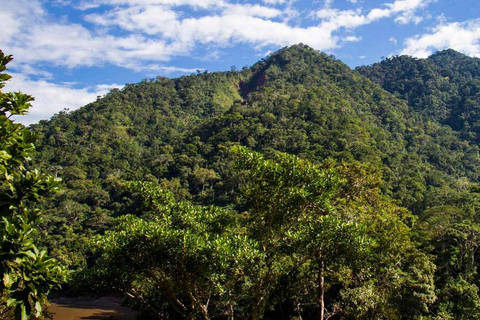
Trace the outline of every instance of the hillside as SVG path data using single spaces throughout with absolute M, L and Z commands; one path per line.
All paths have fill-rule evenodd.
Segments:
M 122 232 L 124 227 L 142 242 L 143 234 L 136 229 L 155 231 L 157 226 L 148 225 L 152 212 L 165 215 L 174 214 L 147 208 L 137 194 L 151 190 L 143 185 L 142 192 L 132 190 L 124 181 L 149 181 L 171 191 L 178 204 L 168 197 L 167 206 L 184 214 L 193 210 L 193 217 L 179 215 L 181 226 L 188 225 L 218 233 L 219 242 L 225 234 L 237 239 L 240 228 L 229 229 L 232 215 L 226 208 L 243 212 L 251 206 L 240 189 L 246 178 L 229 155 L 232 146 L 241 145 L 265 155 L 266 159 L 276 159 L 278 151 L 298 156 L 320 166 L 321 170 L 336 168 L 344 178 L 343 200 L 336 203 L 347 215 L 353 212 L 369 212 L 368 221 L 351 217 L 368 226 L 373 247 L 388 255 L 391 249 L 397 256 L 408 255 L 402 267 L 409 278 L 393 289 L 395 281 L 376 279 L 371 283 L 385 283 L 381 290 L 390 290 L 388 294 L 393 311 L 382 309 L 383 314 L 404 314 L 405 299 L 418 302 L 418 315 L 429 310 L 440 315 L 480 311 L 467 309 L 478 298 L 475 255 L 477 244 L 476 212 L 480 205 L 477 192 L 480 169 L 479 145 L 463 128 L 451 125 L 452 120 L 464 117 L 473 123 L 473 114 L 462 115 L 449 103 L 467 87 L 473 87 L 476 80 L 474 71 L 468 79 L 466 70 L 475 70 L 477 61 L 451 51 L 440 53 L 424 61 L 405 57 L 389 59 L 373 66 L 352 70 L 340 61 L 300 44 L 280 50 L 250 67 L 238 71 L 203 73 L 172 79 L 159 77 L 117 90 L 78 110 L 58 115 L 31 127 L 38 135 L 36 165 L 62 178 L 65 188 L 54 200 L 48 203 L 40 240 L 58 258 L 73 268 L 91 265 L 92 256 L 85 260 L 87 238 L 118 226 L 106 234 L 105 246 L 109 248 L 110 241 L 135 252 L 140 247 Z M 467 311 L 459 311 L 451 305 L 452 297 L 465 285 L 472 293 L 463 305 Z M 147 217 L 145 221 L 113 219 L 126 214 Z M 294 302 L 290 298 L 274 305 L 274 318 L 279 309 Z M 383 227 L 369 220 L 376 214 L 386 214 L 379 223 L 392 223 Z M 195 205 L 215 205 L 213 216 L 199 209 Z M 259 186 L 268 182 L 259 179 L 259 184 L 251 186 L 253 195 L 263 196 Z M 271 195 L 267 194 L 251 208 L 262 210 L 261 203 L 269 203 Z M 406 245 L 381 249 L 375 245 L 394 245 L 403 238 Z M 378 263 L 368 271 L 377 270 L 379 277 L 387 268 Z M 332 287 L 332 301 L 342 300 L 340 291 Z M 148 240 L 144 248 L 155 250 L 163 246 L 161 240 L 155 248 Z M 398 230 L 398 240 L 385 233 L 389 230 Z M 417 216 L 410 216 L 395 205 L 406 207 Z M 270 239 L 254 238 L 268 248 Z M 358 310 L 345 308 L 345 314 L 355 315 Z M 433 296 L 433 281 L 438 293 L 438 301 Z M 112 270 L 111 279 L 122 279 Z M 358 290 L 369 290 L 361 280 L 361 285 Z M 420 300 L 413 299 L 412 292 L 421 296 Z M 365 319 L 374 317 L 367 309 Z M 470 95 L 457 98 L 468 102 Z M 423 87 L 413 83 L 421 78 Z M 183 208 L 183 200 L 193 203 Z
M 454 130 L 460 132 L 462 138 L 471 141 L 477 145 L 480 140 L 480 119 L 479 115 L 480 97 L 480 59 L 466 56 L 450 49 L 438 52 L 426 59 L 417 59 L 406 56 L 393 57 L 371 66 L 363 67 L 356 69 L 362 74 L 381 86 L 386 90 L 407 101 L 411 107 L 430 118 L 449 126 Z
M 479 176 L 480 160 L 477 146 L 464 141 L 451 129 L 412 110 L 406 103 L 366 79 L 340 62 L 304 46 L 299 45 L 281 50 L 251 67 L 238 71 L 199 74 L 174 79 L 158 78 L 127 86 L 121 90 L 114 90 L 101 99 L 69 114 L 59 114 L 49 121 L 43 121 L 33 128 L 41 137 L 38 143 L 38 164 L 61 176 L 72 195 L 64 198 L 74 208 L 100 207 L 107 216 L 117 210 L 111 190 L 111 181 L 122 179 L 138 179 L 158 181 L 174 179 L 185 196 L 197 196 L 201 190 L 202 169 L 209 169 L 213 180 L 217 182 L 226 178 L 218 160 L 221 145 L 228 143 L 239 143 L 259 151 L 277 150 L 297 155 L 317 162 L 329 157 L 339 160 L 357 160 L 371 164 L 383 172 L 387 192 L 412 209 L 420 206 L 429 186 L 455 185 L 457 180 L 464 177 L 476 182 Z M 219 182 L 210 191 L 220 196 L 223 191 Z M 90 212 L 75 220 L 89 220 Z
M 480 161 L 477 146 L 464 141 L 451 129 L 418 113 L 405 102 L 382 89 L 342 63 L 305 46 L 299 45 L 283 49 L 251 67 L 240 71 L 205 73 L 173 79 L 159 78 L 128 85 L 123 90 L 114 90 L 99 100 L 71 113 L 63 113 L 32 127 L 40 136 L 37 161 L 43 167 L 61 177 L 67 189 L 57 200 L 55 207 L 67 212 L 57 215 L 65 224 L 55 223 L 52 227 L 74 224 L 73 229 L 86 225 L 90 229 L 103 228 L 110 218 L 126 210 L 121 196 L 114 185 L 117 180 L 140 180 L 163 181 L 176 190 L 179 196 L 209 203 L 228 202 L 228 169 L 221 160 L 222 145 L 238 143 L 268 154 L 273 150 L 295 154 L 316 162 L 329 157 L 342 161 L 356 160 L 370 164 L 382 172 L 386 192 L 401 200 L 402 204 L 414 210 L 424 208 L 423 201 L 430 187 L 455 186 L 464 176 L 475 182 L 479 178 Z

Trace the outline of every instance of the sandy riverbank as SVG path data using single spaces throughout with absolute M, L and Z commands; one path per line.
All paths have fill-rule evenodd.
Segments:
M 127 307 L 122 306 L 122 297 L 117 297 L 107 296 L 109 297 L 91 298 L 61 298 L 51 299 L 51 305 L 48 309 L 48 312 L 53 314 L 53 320 L 108 320 L 135 320 L 137 314 Z

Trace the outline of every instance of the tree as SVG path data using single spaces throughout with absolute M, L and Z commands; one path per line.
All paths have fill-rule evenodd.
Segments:
M 245 172 L 246 184 L 242 187 L 248 216 L 247 229 L 250 233 L 250 237 L 258 242 L 266 257 L 265 268 L 255 278 L 252 295 L 259 306 L 252 309 L 252 319 L 260 319 L 267 307 L 280 303 L 271 299 L 276 287 L 286 279 L 288 292 L 284 298 L 294 304 L 298 314 L 323 320 L 339 314 L 347 318 L 363 319 L 382 318 L 414 318 L 420 316 L 435 299 L 433 280 L 434 267 L 427 255 L 420 252 L 411 238 L 410 230 L 404 221 L 410 217 L 408 212 L 382 196 L 379 189 L 381 181 L 371 170 L 357 163 L 340 165 L 328 160 L 319 166 L 291 155 L 277 153 L 274 160 L 268 160 L 262 155 L 242 147 L 234 147 L 233 152 L 237 160 L 237 167 Z
M 476 319 L 480 317 L 480 300 L 478 274 L 478 250 L 480 246 L 480 226 L 478 222 L 478 195 L 465 192 L 448 196 L 454 199 L 444 199 L 442 200 L 452 202 L 456 205 L 436 206 L 425 210 L 419 218 L 416 229 L 417 237 L 429 252 L 434 255 L 437 268 L 435 276 L 435 283 L 438 294 L 438 299 L 432 309 L 432 313 L 437 314 L 437 318 L 448 319 Z
M 105 234 L 92 239 L 93 248 L 101 255 L 93 268 L 82 274 L 80 283 L 93 284 L 97 289 L 116 290 L 135 300 L 146 313 L 162 319 L 200 319 L 207 320 L 221 315 L 229 319 L 246 318 L 242 305 L 249 297 L 243 293 L 245 287 L 249 287 L 249 281 L 245 275 L 253 272 L 245 270 L 262 264 L 263 258 L 256 242 L 245 237 L 239 223 L 240 216 L 236 216 L 229 210 L 213 206 L 200 206 L 185 202 L 177 202 L 171 193 L 163 190 L 153 183 L 143 182 L 133 182 L 129 187 L 142 198 L 142 207 L 140 217 L 127 215 L 118 219 L 116 227 Z
M 210 187 L 215 180 L 220 180 L 220 178 L 217 173 L 213 170 L 204 168 L 197 168 L 193 173 L 194 182 L 202 187 L 202 189 L 201 193 L 203 194 L 205 190 L 205 187 L 210 185 Z
M 410 218 L 408 212 L 382 196 L 378 188 L 380 180 L 360 164 L 339 165 L 330 160 L 318 165 L 291 155 L 276 153 L 273 160 L 243 147 L 232 147 L 231 153 L 241 178 L 239 212 L 215 206 L 204 206 L 176 201 L 173 195 L 153 183 L 139 182 L 130 183 L 131 189 L 141 200 L 135 216 L 130 215 L 117 219 L 117 227 L 93 239 L 93 245 L 100 257 L 93 268 L 85 273 L 79 282 L 101 289 L 122 291 L 158 318 L 221 319 L 253 319 L 291 317 L 296 313 L 301 317 L 323 320 L 337 316 L 359 319 L 414 319 L 425 313 L 435 298 L 433 283 L 433 265 L 427 256 L 420 252 L 410 237 L 410 230 L 403 220 Z
M 58 288 L 61 283 L 65 282 L 67 274 L 66 269 L 44 251 L 37 248 L 34 241 L 35 225 L 40 221 L 42 212 L 37 206 L 40 201 L 58 190 L 60 184 L 52 176 L 41 173 L 37 170 L 30 168 L 30 157 L 35 148 L 33 144 L 36 138 L 30 131 L 22 125 L 12 121 L 10 116 L 26 114 L 31 106 L 32 97 L 19 92 L 11 93 L 4 93 L 0 91 L 0 225 L 0 276 L 3 281 L 0 284 L 0 317 L 7 316 L 13 311 L 16 319 L 27 319 L 31 316 L 33 308 L 35 316 L 40 316 L 48 294 L 52 288 Z M 12 60 L 12 56 L 6 56 L 0 50 L 0 89 L 4 87 L 6 81 L 12 77 L 5 73 L 7 63 Z
M 333 210 L 331 200 L 340 181 L 334 168 L 323 169 L 307 161 L 301 160 L 294 156 L 285 154 L 278 154 L 275 160 L 266 160 L 262 154 L 253 152 L 243 147 L 233 147 L 233 152 L 237 162 L 237 169 L 246 171 L 246 182 L 242 189 L 248 214 L 248 229 L 252 238 L 258 241 L 267 258 L 265 269 L 255 277 L 252 295 L 254 302 L 252 309 L 252 320 L 260 319 L 270 302 L 272 290 L 282 278 L 304 265 L 313 256 L 315 268 L 311 272 L 318 275 L 317 290 L 317 307 L 319 311 L 319 319 L 324 319 L 324 265 L 331 261 L 324 261 L 334 255 L 334 247 L 342 245 L 335 239 L 338 234 L 334 231 L 338 221 L 328 219 Z M 326 227 L 331 222 L 331 226 Z

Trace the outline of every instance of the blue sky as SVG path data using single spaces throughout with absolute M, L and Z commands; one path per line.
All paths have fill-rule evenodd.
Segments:
M 33 95 L 36 99 L 30 115 L 20 120 L 26 124 L 46 119 L 65 108 L 72 110 L 89 103 L 112 88 L 159 76 L 176 77 L 201 70 L 216 71 L 249 66 L 279 48 L 301 42 L 333 55 L 352 67 L 374 63 L 389 55 L 406 54 L 423 58 L 438 50 L 452 48 L 471 56 L 480 57 L 480 0 L 203 0 L 1 0 L 0 23 L 0 48 L 7 54 L 13 54 L 15 59 L 10 66 L 10 73 L 14 76 L 5 91 L 19 90 Z

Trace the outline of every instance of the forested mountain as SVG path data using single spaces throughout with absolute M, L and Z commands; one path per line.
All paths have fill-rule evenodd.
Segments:
M 175 180 L 186 196 L 198 196 L 206 184 L 213 186 L 210 191 L 220 197 L 224 192 L 222 183 L 216 183 L 226 178 L 221 158 L 221 146 L 230 143 L 238 143 L 263 152 L 275 150 L 297 155 L 316 162 L 329 157 L 339 160 L 357 160 L 371 164 L 382 171 L 386 191 L 412 209 L 420 206 L 429 186 L 455 185 L 463 177 L 477 182 L 479 175 L 480 161 L 477 145 L 462 140 L 457 133 L 429 118 L 415 112 L 403 101 L 388 93 L 355 72 L 339 61 L 304 46 L 295 46 L 281 50 L 251 67 L 241 71 L 206 73 L 173 79 L 159 78 L 116 90 L 95 102 L 69 114 L 62 113 L 33 127 L 40 134 L 38 162 L 62 177 L 70 190 L 90 190 L 87 196 L 78 191 L 69 201 L 79 197 L 78 203 L 107 208 L 113 204 L 109 194 L 103 192 L 109 189 L 109 181 L 120 179 Z
M 277 159 L 279 151 L 310 161 L 291 170 L 291 160 L 278 160 L 282 169 L 293 176 L 312 163 L 319 166 L 317 180 L 331 167 L 338 171 L 340 193 L 344 200 L 322 194 L 314 201 L 322 201 L 321 212 L 329 212 L 330 202 L 338 206 L 339 213 L 361 226 L 353 231 L 359 238 L 342 238 L 348 224 L 331 234 L 351 243 L 372 237 L 371 253 L 352 252 L 361 261 L 371 261 L 377 252 L 385 265 L 371 267 L 378 275 L 358 273 L 353 265 L 332 275 L 331 300 L 326 299 L 327 309 L 348 319 L 405 318 L 434 315 L 441 319 L 475 319 L 480 312 L 478 289 L 476 250 L 480 244 L 477 235 L 480 229 L 475 223 L 480 205 L 477 183 L 480 177 L 480 160 L 477 136 L 480 81 L 480 62 L 450 50 L 438 53 L 426 60 L 396 57 L 371 66 L 352 70 L 340 61 L 303 45 L 296 45 L 276 52 L 251 67 L 236 71 L 197 74 L 174 79 L 159 77 L 113 91 L 89 105 L 70 113 L 64 112 L 31 127 L 39 136 L 35 165 L 62 178 L 65 189 L 48 204 L 40 239 L 58 259 L 74 268 L 86 266 L 86 239 L 116 226 L 103 240 L 110 259 L 103 263 L 129 264 L 118 258 L 117 248 L 129 248 L 142 256 L 143 252 L 121 232 L 122 228 L 131 232 L 141 243 L 141 229 L 156 234 L 156 226 L 135 218 L 127 218 L 120 223 L 113 218 L 129 214 L 150 217 L 152 212 L 162 216 L 175 244 L 179 231 L 169 223 L 172 212 L 181 212 L 179 225 L 218 232 L 219 244 L 228 235 L 236 239 L 244 235 L 235 228 L 218 229 L 218 221 L 230 221 L 232 212 L 270 212 L 275 206 L 262 207 L 253 196 L 264 191 L 256 187 L 270 183 L 262 179 L 270 174 L 281 188 L 286 186 L 272 173 L 245 174 L 274 164 L 251 163 L 240 167 L 231 156 L 231 147 L 240 145 L 265 155 L 265 159 Z M 277 316 L 280 308 L 305 303 L 306 296 L 285 295 L 261 307 Z M 300 241 L 282 242 L 279 231 L 270 225 L 271 241 L 253 233 L 252 239 L 267 247 L 299 245 Z M 149 199 L 160 196 L 147 185 L 133 187 L 125 181 L 152 182 L 171 192 L 160 201 L 166 212 Z M 377 240 L 389 241 L 386 230 L 398 230 L 398 239 L 404 239 L 406 252 L 394 247 L 379 249 Z M 409 279 L 396 282 L 403 276 L 384 273 L 393 257 L 406 257 L 399 268 Z M 381 221 L 367 234 L 360 228 L 364 223 L 367 229 L 373 222 L 353 212 L 378 213 Z M 385 214 L 404 212 L 396 206 L 406 207 L 417 216 L 406 216 L 403 222 Z M 247 301 L 244 295 L 217 301 L 216 309 L 232 307 L 232 300 Z M 258 181 L 249 187 L 256 192 L 245 195 L 239 188 L 246 181 Z M 246 163 L 259 155 L 237 150 Z M 308 290 L 300 282 L 288 283 L 288 289 Z M 309 273 L 293 267 L 285 272 L 300 275 Z M 413 302 L 415 311 L 407 317 L 406 305 Z M 308 226 L 308 216 L 291 209 Z M 222 284 L 228 293 L 240 284 Z M 362 299 L 372 304 L 359 312 Z M 220 211 L 208 211 L 206 205 L 222 207 Z M 464 301 L 458 302 L 455 297 L 468 291 Z M 347 263 L 343 261 L 328 265 L 334 269 Z M 302 261 L 316 261 L 309 252 Z M 260 311 L 255 309 L 252 318 L 261 318 Z M 389 250 L 396 253 L 389 257 L 381 255 Z M 268 258 L 255 257 L 269 266 Z M 206 310 L 200 301 L 196 310 Z M 269 195 L 264 195 L 265 206 L 269 203 Z M 270 296 L 266 294 L 258 299 L 262 302 Z M 286 265 L 299 263 L 286 259 Z M 108 275 L 113 279 L 120 277 L 116 273 Z M 276 284 L 286 280 L 279 275 Z M 284 199 L 273 192 L 273 199 Z M 250 226 L 264 226 L 261 221 Z M 345 247 L 333 249 L 344 253 Z M 165 315 L 167 308 L 155 315 Z M 391 219 L 392 225 L 381 225 Z M 348 278 L 348 271 L 357 276 Z M 411 236 L 409 226 L 416 232 Z
M 478 144 L 480 139 L 480 59 L 466 56 L 450 49 L 438 52 L 426 59 L 418 59 L 407 56 L 392 57 L 371 66 L 358 68 L 359 72 L 382 86 L 386 90 L 407 101 L 411 107 L 423 114 L 440 122 L 461 133 L 462 138 Z

